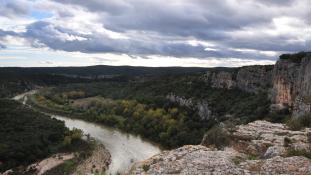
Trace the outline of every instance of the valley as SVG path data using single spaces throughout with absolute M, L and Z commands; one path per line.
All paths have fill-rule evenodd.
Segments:
M 166 68 L 157 73 L 147 68 L 131 68 L 129 72 L 115 71 L 106 75 L 104 67 L 96 67 L 96 71 L 73 72 L 69 69 L 63 68 L 64 74 L 55 73 L 58 68 L 49 68 L 53 73 L 47 75 L 41 73 L 41 69 L 27 69 L 26 73 L 12 79 L 3 79 L 1 86 L 5 91 L 2 96 L 16 100 L 35 111 L 47 114 L 54 118 L 64 122 L 65 126 L 72 130 L 79 129 L 87 136 L 91 137 L 104 146 L 109 152 L 111 159 L 107 173 L 152 174 L 168 174 L 176 172 L 180 174 L 199 174 L 208 171 L 211 165 L 217 173 L 224 174 L 225 170 L 220 170 L 217 164 L 207 165 L 209 161 L 221 159 L 227 160 L 219 163 L 230 168 L 227 173 L 247 174 L 266 173 L 276 169 L 272 174 L 290 171 L 290 169 L 279 169 L 273 162 L 278 161 L 287 162 L 289 167 L 294 166 L 293 162 L 300 161 L 305 168 L 301 170 L 291 170 L 299 174 L 308 174 L 310 161 L 310 153 L 311 143 L 309 138 L 311 122 L 310 115 L 310 67 L 311 63 L 310 55 L 298 53 L 286 57 L 282 56 L 275 66 L 251 66 L 236 68 L 215 68 L 201 69 L 191 68 Z M 8 72 L 13 76 L 12 71 L 25 72 L 21 69 L 17 70 L 6 68 L 4 72 Z M 269 161 L 272 162 L 274 168 L 262 166 Z M 203 160 L 194 158 L 206 155 L 209 158 Z M 50 76 L 54 76 L 53 81 L 45 81 Z M 89 167 L 81 161 L 80 166 Z M 269 131 L 265 134 L 256 136 L 256 133 L 263 133 Z M 62 173 L 70 174 L 74 170 Z M 82 160 L 93 160 L 91 157 Z M 281 130 L 273 130 L 275 126 Z M 51 170 L 57 173 L 60 170 Z M 195 169 L 186 170 L 191 167 Z

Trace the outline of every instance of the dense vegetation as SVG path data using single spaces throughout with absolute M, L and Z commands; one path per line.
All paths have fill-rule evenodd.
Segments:
M 39 74 L 40 73 L 26 72 L 3 71 L 4 68 L 0 69 L 0 98 L 12 97 L 13 96 L 35 88 L 39 86 L 50 86 L 63 84 L 76 83 L 85 83 L 93 81 L 88 79 L 83 78 L 69 77 L 58 75 L 54 75 L 45 73 Z
M 303 58 L 311 54 L 311 52 L 298 52 L 300 53 L 290 54 L 282 54 L 280 57 L 281 60 L 288 60 L 295 63 L 300 63 Z
M 51 67 L 29 68 L 0 68 L 0 98 L 7 97 L 11 97 L 15 95 L 35 88 L 39 86 L 43 87 L 74 83 L 84 83 L 96 81 L 109 80 L 122 80 L 128 77 L 153 76 L 166 75 L 171 75 L 184 74 L 196 72 L 201 72 L 206 70 L 209 68 L 194 68 L 172 67 L 168 68 L 154 67 L 148 67 L 112 66 L 91 66 L 89 67 Z M 219 69 L 226 69 L 224 68 L 216 68 Z
M 74 130 L 70 131 L 65 127 L 64 123 L 55 119 L 51 119 L 50 117 L 34 111 L 17 102 L 10 100 L 0 99 L 0 140 L 0 171 L 22 165 L 27 165 L 35 161 L 46 157 L 53 153 L 60 151 L 67 151 L 72 149 L 71 144 L 78 144 L 75 142 L 81 142 L 81 132 L 78 130 Z
M 215 89 L 208 86 L 202 78 L 202 74 L 198 73 L 196 74 L 147 78 L 138 80 L 132 79 L 125 81 L 114 81 L 84 84 L 72 84 L 49 89 L 41 92 L 41 95 L 37 95 L 33 100 L 38 106 L 42 107 L 66 114 L 72 117 L 78 117 L 90 121 L 98 122 L 117 127 L 128 132 L 136 133 L 159 143 L 166 147 L 176 147 L 187 144 L 199 144 L 205 132 L 216 123 L 230 119 L 246 122 L 255 120 L 263 117 L 268 113 L 269 105 L 269 101 L 265 93 L 253 94 L 246 93 L 236 89 L 231 90 L 219 89 Z M 196 104 L 205 100 L 213 113 L 213 117 L 205 118 L 201 117 L 197 108 Z M 167 99 L 168 94 L 173 94 L 193 101 L 193 106 L 185 106 Z

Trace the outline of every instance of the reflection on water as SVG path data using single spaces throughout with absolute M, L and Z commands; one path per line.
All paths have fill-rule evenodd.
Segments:
M 112 157 L 112 162 L 109 168 L 109 173 L 123 172 L 129 169 L 134 162 L 143 160 L 148 158 L 160 152 L 159 147 L 148 142 L 144 141 L 139 137 L 134 136 L 130 134 L 123 133 L 115 129 L 96 124 L 83 121 L 82 120 L 72 119 L 55 115 L 51 116 L 65 122 L 66 126 L 70 128 L 74 127 L 83 130 L 85 134 L 89 134 L 96 139 L 102 143 L 109 151 Z

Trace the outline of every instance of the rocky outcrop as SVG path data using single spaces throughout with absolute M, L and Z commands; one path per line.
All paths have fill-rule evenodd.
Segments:
M 299 96 L 297 96 L 294 103 L 293 108 L 293 116 L 295 117 L 299 117 L 304 115 L 308 113 L 310 113 L 311 109 L 311 105 L 310 101 Z
M 243 67 L 236 69 L 230 69 L 226 71 L 210 71 L 205 74 L 205 80 L 208 84 L 210 86 L 214 88 L 231 89 L 237 88 L 243 91 L 252 93 L 256 93 L 262 90 L 266 90 L 270 88 L 271 87 L 272 77 L 272 66 L 245 66 L 247 67 Z
M 295 117 L 300 116 L 306 113 L 310 112 L 310 104 L 306 103 L 307 99 L 311 98 L 311 55 L 302 58 L 300 62 L 294 62 L 290 60 L 286 59 L 279 60 L 276 64 L 273 71 L 273 80 L 272 99 L 273 103 L 280 108 L 289 107 L 290 109 L 293 108 L 293 114 Z
M 216 151 L 200 145 L 195 146 L 193 145 L 188 145 L 171 151 L 167 151 L 157 155 L 145 161 L 135 164 L 128 174 L 135 175 L 156 175 L 160 174 L 165 175 L 171 174 L 190 175 L 212 174 L 223 175 L 277 175 L 281 174 L 286 175 L 309 175 L 311 171 L 311 160 L 304 157 L 290 157 L 286 158 L 278 156 L 269 159 L 253 160 L 249 160 L 245 154 L 242 154 L 231 149 L 229 149 L 222 151 Z
M 196 110 L 198 114 L 202 120 L 207 120 L 213 118 L 215 118 L 214 117 L 211 110 L 210 110 L 208 102 L 204 100 L 200 100 L 196 101 L 196 100 L 190 98 L 188 99 L 184 97 L 181 97 L 171 93 L 165 97 L 171 102 L 176 103 L 181 106 L 184 106 Z
M 273 99 L 272 99 L 275 104 L 291 106 L 293 103 L 293 99 L 295 99 L 295 86 L 296 88 L 295 82 L 297 81 L 298 77 L 298 73 L 299 65 L 298 63 L 294 63 L 290 61 L 286 60 L 281 60 L 276 63 L 276 64 L 273 71 Z
M 237 74 L 237 87 L 242 90 L 248 92 L 256 93 L 257 92 L 266 90 L 272 87 L 272 66 L 247 66 L 249 67 L 244 67 L 240 68 Z
M 73 171 L 72 175 L 91 174 L 99 174 L 106 171 L 107 170 L 109 165 L 111 162 L 111 156 L 107 149 L 102 145 L 96 145 L 96 146 L 92 153 L 89 157 L 76 167 L 74 173 Z
M 181 106 L 189 107 L 193 107 L 194 106 L 193 99 L 189 98 L 188 99 L 184 97 L 178 96 L 172 93 L 166 96 L 166 97 L 170 102 L 177 103 Z
M 194 174 L 210 174 L 225 175 L 229 174 L 242 175 L 277 175 L 281 174 L 286 175 L 309 175 L 311 171 L 311 160 L 305 157 L 299 156 L 287 157 L 287 153 L 289 149 L 301 150 L 306 149 L 310 149 L 311 140 L 310 136 L 311 132 L 310 128 L 300 131 L 289 131 L 286 126 L 282 124 L 275 124 L 264 121 L 258 121 L 247 124 L 238 126 L 231 134 L 232 142 L 231 146 L 221 150 L 210 148 L 200 145 L 189 145 L 170 151 L 165 151 L 146 160 L 135 164 L 128 174 L 146 174 L 150 175 L 163 174 Z
M 221 72 L 213 73 L 211 75 L 211 87 L 215 88 L 232 89 L 236 87 L 237 85 L 235 79 L 233 75 L 234 74 L 230 72 L 220 71 Z
M 309 138 L 311 133 L 311 128 L 306 128 L 301 131 L 293 131 L 288 129 L 286 125 L 282 124 L 272 123 L 265 121 L 256 121 L 246 125 L 242 125 L 238 126 L 237 130 L 233 132 L 231 137 L 234 138 L 234 142 L 233 147 L 240 152 L 266 158 L 277 156 L 285 156 L 288 150 L 308 150 L 311 145 Z

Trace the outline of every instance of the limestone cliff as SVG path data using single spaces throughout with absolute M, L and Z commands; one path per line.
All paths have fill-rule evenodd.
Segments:
M 184 97 L 178 96 L 172 93 L 166 96 L 166 98 L 171 102 L 176 103 L 181 106 L 187 107 L 196 110 L 198 114 L 201 119 L 202 120 L 206 120 L 210 119 L 214 117 L 207 101 L 203 100 L 196 100 L 189 98 L 188 99 Z
M 276 107 L 281 108 L 288 107 L 293 109 L 293 116 L 300 116 L 310 111 L 310 102 L 309 100 L 311 96 L 311 56 L 309 55 L 302 58 L 299 62 L 295 61 L 295 62 L 289 59 L 282 59 L 278 61 L 274 67 L 273 74 L 272 102 L 274 103 Z
M 204 79 L 208 86 L 215 88 L 230 89 L 234 89 L 236 88 L 249 93 L 257 93 L 261 91 L 265 91 L 270 92 L 271 101 L 273 105 L 271 106 L 273 110 L 278 110 L 288 108 L 292 112 L 295 117 L 303 115 L 311 111 L 311 53 L 303 52 L 295 54 L 289 54 L 281 55 L 279 61 L 273 66 L 248 66 L 234 69 L 214 70 L 209 71 L 205 74 Z
M 210 71 L 205 74 L 205 80 L 208 84 L 210 86 L 214 88 L 218 88 L 231 89 L 237 88 L 244 91 L 252 93 L 256 93 L 260 91 L 261 90 L 267 90 L 270 86 L 271 88 L 272 72 L 272 66 L 245 66 L 247 67 L 243 67 L 235 69 L 230 69 L 222 71 Z

